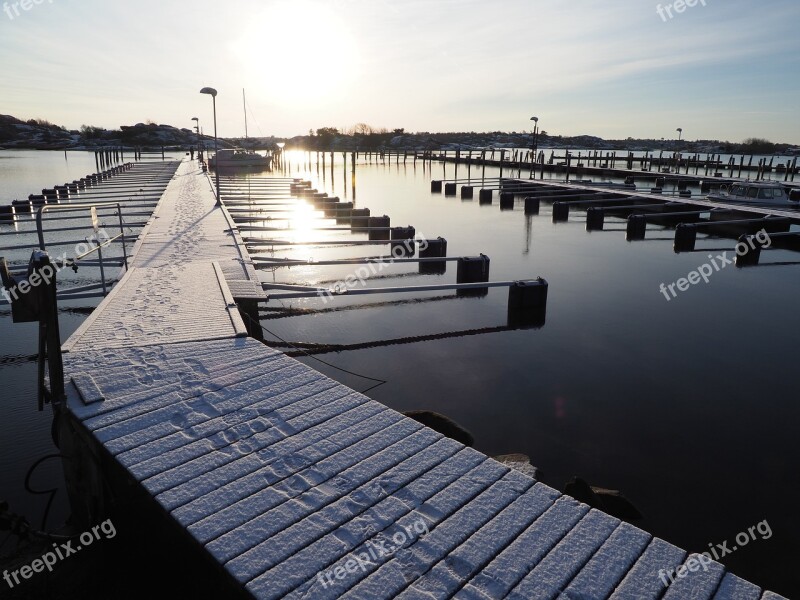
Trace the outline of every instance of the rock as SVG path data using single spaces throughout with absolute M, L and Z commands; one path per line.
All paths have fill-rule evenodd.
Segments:
M 472 434 L 450 419 L 442 414 L 431 411 L 408 411 L 402 413 L 407 416 L 438 432 L 467 446 L 472 447 L 474 440 Z
M 630 501 L 625 498 L 620 491 L 591 486 L 584 480 L 576 477 L 565 485 L 565 493 L 582 502 L 592 507 L 623 520 L 629 521 L 640 520 L 643 516 Z
M 541 479 L 541 471 L 536 467 L 531 464 L 530 459 L 527 455 L 517 453 L 511 454 L 501 455 L 493 457 L 497 461 L 524 474 L 529 476 L 538 481 Z

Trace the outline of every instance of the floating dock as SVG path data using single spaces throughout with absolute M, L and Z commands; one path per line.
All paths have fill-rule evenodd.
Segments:
M 445 437 L 248 336 L 246 304 L 264 298 L 255 269 L 229 211 L 217 202 L 210 180 L 195 161 L 181 162 L 131 253 L 130 266 L 108 296 L 63 346 L 67 401 L 60 437 L 82 460 L 83 478 L 67 471 L 73 503 L 88 523 L 100 519 L 107 499 L 91 469 L 121 472 L 126 484 L 161 514 L 188 548 L 199 548 L 233 595 L 263 599 L 388 598 L 530 599 L 549 598 L 592 599 L 779 599 L 730 573 L 720 564 L 686 552 L 635 527 L 593 509 L 477 451 Z M 274 181 L 289 196 L 291 179 Z

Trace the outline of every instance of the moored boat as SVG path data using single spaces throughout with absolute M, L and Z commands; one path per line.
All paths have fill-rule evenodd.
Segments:
M 800 195 L 794 191 L 791 193 L 777 182 L 760 182 L 744 181 L 734 183 L 727 187 L 723 186 L 720 190 L 708 194 L 707 199 L 712 201 L 764 206 L 800 208 Z
M 216 154 L 209 159 L 209 163 L 212 168 L 219 168 L 223 169 L 228 168 L 269 168 L 271 161 L 271 157 L 262 155 L 250 150 L 239 148 L 233 149 L 219 149 Z

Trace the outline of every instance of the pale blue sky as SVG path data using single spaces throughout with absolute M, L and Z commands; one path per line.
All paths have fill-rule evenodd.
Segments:
M 192 115 L 199 117 L 206 133 L 211 132 L 211 101 L 197 92 L 205 85 L 216 87 L 220 136 L 243 135 L 241 89 L 247 88 L 251 134 L 293 135 L 324 126 L 346 127 L 361 121 L 380 127 L 404 127 L 410 131 L 529 130 L 531 115 L 539 115 L 541 127 L 552 134 L 670 138 L 680 126 L 688 139 L 711 138 L 738 140 L 753 136 L 800 145 L 797 107 L 800 103 L 800 3 L 795 0 L 698 0 L 678 14 L 672 3 L 643 0 L 215 0 L 171 1 L 27 0 L 28 9 L 8 1 L 0 15 L 0 113 L 26 118 L 41 117 L 74 129 L 86 123 L 110 127 L 149 120 L 190 128 Z

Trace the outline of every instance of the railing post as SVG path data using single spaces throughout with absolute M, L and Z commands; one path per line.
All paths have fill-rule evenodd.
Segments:
M 39 320 L 39 378 L 38 409 L 42 411 L 46 401 L 58 406 L 65 398 L 64 376 L 56 294 L 56 267 L 51 263 L 49 255 L 45 251 L 37 250 L 32 255 L 28 281 L 38 298 Z M 46 360 L 50 383 L 50 389 L 48 394 L 44 381 L 45 360 Z

